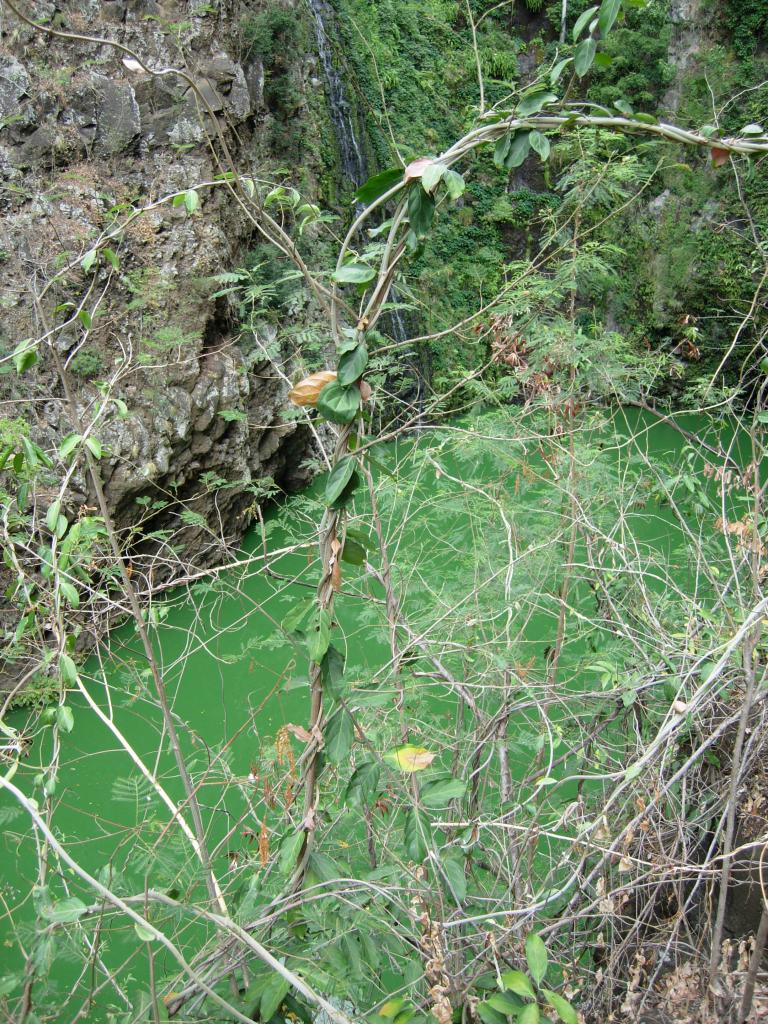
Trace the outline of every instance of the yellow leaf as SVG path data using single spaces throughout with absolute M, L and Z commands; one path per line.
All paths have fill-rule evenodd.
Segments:
M 383 758 L 404 772 L 415 772 L 428 768 L 436 755 L 425 748 L 408 744 L 386 753 Z

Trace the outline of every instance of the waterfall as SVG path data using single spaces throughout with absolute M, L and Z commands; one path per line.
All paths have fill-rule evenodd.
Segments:
M 319 58 L 326 82 L 330 114 L 340 153 L 342 175 L 355 189 L 368 178 L 367 160 L 358 140 L 353 108 L 348 98 L 342 73 L 336 62 L 330 33 L 334 15 L 328 0 L 308 0 L 313 17 Z M 414 352 L 409 350 L 402 353 L 404 359 L 408 360 L 414 373 L 416 394 L 415 403 L 420 424 L 424 406 L 422 370 L 419 359 Z M 410 336 L 406 319 L 398 308 L 386 312 L 393 340 L 404 344 Z M 399 299 L 393 286 L 389 296 L 390 302 L 397 304 Z M 362 207 L 356 203 L 355 210 L 359 213 Z
M 333 19 L 333 12 L 327 0 L 308 0 L 313 16 L 319 57 L 326 80 L 331 117 L 339 147 L 343 176 L 356 187 L 362 184 L 368 176 L 365 156 L 360 146 L 355 129 L 353 108 L 348 100 L 342 74 L 335 64 L 333 49 L 329 36 L 328 27 Z

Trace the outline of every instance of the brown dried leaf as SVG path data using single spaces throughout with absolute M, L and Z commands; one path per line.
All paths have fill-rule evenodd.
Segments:
M 413 161 L 405 168 L 404 177 L 405 182 L 419 179 L 427 168 L 433 163 L 433 159 L 426 157 L 422 157 Z
M 320 393 L 325 385 L 335 380 L 338 375 L 333 371 L 320 371 L 305 378 L 291 389 L 288 394 L 289 400 L 295 405 L 302 407 L 315 407 Z
M 339 555 L 342 548 L 341 542 L 335 536 L 331 542 L 332 557 L 330 561 L 331 567 L 331 583 L 332 589 L 336 592 L 340 591 L 341 587 L 341 568 Z
M 302 742 L 307 743 L 311 740 L 312 737 L 310 732 L 303 727 L 292 723 L 287 723 L 284 728 Z
M 265 821 L 262 821 L 258 844 L 259 858 L 261 866 L 266 867 L 269 862 L 269 835 Z

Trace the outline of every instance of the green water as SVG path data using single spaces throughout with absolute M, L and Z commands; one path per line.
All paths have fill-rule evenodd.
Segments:
M 397 479 L 377 470 L 376 486 L 396 584 L 412 629 L 427 634 L 447 669 L 470 686 L 489 686 L 485 701 L 510 667 L 531 681 L 519 694 L 521 709 L 510 722 L 508 738 L 515 779 L 546 772 L 565 722 L 593 712 L 584 696 L 606 687 L 594 662 L 622 665 L 628 653 L 601 613 L 586 577 L 588 549 L 579 539 L 558 679 L 560 701 L 545 723 L 535 706 L 555 637 L 560 579 L 570 522 L 564 451 L 554 461 L 534 424 L 490 415 L 381 450 L 378 461 Z M 272 510 L 238 553 L 239 568 L 207 576 L 154 600 L 152 633 L 186 754 L 199 789 L 215 869 L 233 900 L 259 869 L 256 837 L 265 821 L 273 854 L 290 825 L 282 803 L 291 773 L 274 742 L 281 726 L 308 724 L 307 662 L 301 642 L 285 636 L 278 625 L 297 601 L 311 598 L 317 577 L 314 549 L 319 487 Z M 78 693 L 71 694 L 75 728 L 64 736 L 52 807 L 55 833 L 84 868 L 123 893 L 142 893 L 145 884 L 189 898 L 203 898 L 199 874 L 168 820 L 168 812 L 143 781 L 118 741 Z M 631 410 L 580 429 L 576 490 L 588 506 L 594 549 L 605 564 L 613 544 L 633 550 L 636 568 L 663 613 L 677 602 L 675 586 L 694 603 L 704 601 L 684 531 L 669 508 L 657 503 L 647 458 L 674 473 L 685 441 L 669 426 Z M 385 750 L 397 732 L 382 588 L 358 566 L 346 565 L 336 616 L 347 658 L 348 699 L 360 712 L 370 744 Z M 153 770 L 175 801 L 184 800 L 138 637 L 127 625 L 113 633 L 83 671 L 89 693 Z M 35 843 L 22 813 L 3 795 L 0 799 L 2 877 L 0 883 L 0 977 L 19 971 L 34 939 L 34 912 L 29 893 L 37 878 Z M 83 973 L 81 955 L 92 929 L 60 928 L 55 945 L 37 939 L 44 982 L 37 983 L 40 1019 L 73 1020 L 79 1007 L 88 1005 L 85 1019 L 104 1022 L 125 1005 L 109 983 L 86 1005 L 91 970 Z M 413 738 L 438 754 L 432 770 L 451 769 L 442 756 L 455 730 L 457 699 L 423 659 L 405 662 L 406 715 Z M 129 923 L 106 918 L 99 935 L 98 985 L 109 969 L 129 997 L 147 985 L 146 944 L 138 941 Z M 14 778 L 22 790 L 43 799 L 33 780 L 51 759 L 52 730 L 46 730 Z M 52 900 L 75 894 L 91 901 L 77 881 L 52 858 L 47 881 Z M 355 828 L 341 821 L 328 828 L 326 851 L 341 865 L 356 856 L 345 847 Z M 179 946 L 191 957 L 203 938 L 200 927 L 184 924 L 175 932 Z M 716 546 L 711 513 L 688 512 L 691 529 L 700 536 L 700 523 L 710 523 L 702 542 Z M 360 494 L 352 511 L 356 526 L 373 533 L 366 497 Z M 173 962 L 156 953 L 156 977 L 173 976 Z M 651 645 L 653 624 L 638 613 L 637 634 Z M 296 549 L 263 565 L 263 544 L 270 550 Z M 18 711 L 10 724 L 24 732 L 28 713 Z M 55 1007 L 72 990 L 65 1017 Z M 705 427 L 702 420 L 688 419 L 686 429 Z M 303 744 L 292 739 L 293 756 L 298 758 Z M 350 772 L 338 766 L 340 784 Z

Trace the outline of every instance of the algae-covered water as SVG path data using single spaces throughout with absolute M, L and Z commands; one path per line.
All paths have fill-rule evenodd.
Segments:
M 632 560 L 632 585 L 643 584 L 661 616 L 683 601 L 707 602 L 692 556 L 691 537 L 716 549 L 715 510 L 699 508 L 689 485 L 680 484 L 683 524 L 657 496 L 659 484 L 689 467 L 685 438 L 669 425 L 631 409 L 577 425 L 576 472 L 570 483 L 565 436 L 548 438 L 542 424 L 490 414 L 380 449 L 373 474 L 395 582 L 409 626 L 480 699 L 492 702 L 510 671 L 522 681 L 506 737 L 515 780 L 548 772 L 567 721 L 592 713 L 587 696 L 614 690 L 628 650 L 589 579 L 589 562 L 615 560 L 616 590 L 628 584 L 622 568 Z M 155 599 L 148 616 L 181 739 L 198 790 L 214 865 L 229 898 L 238 903 L 291 826 L 291 806 L 302 742 L 287 726 L 306 726 L 308 717 L 307 663 L 303 643 L 280 628 L 289 613 L 312 596 L 319 572 L 314 552 L 322 483 L 270 510 L 237 554 L 235 568 L 209 573 Z M 100 1021 L 116 1020 L 148 985 L 148 946 L 119 915 L 99 923 L 35 928 L 35 904 L 78 896 L 92 902 L 72 873 L 49 855 L 45 893 L 37 893 L 39 840 L 9 796 L 0 794 L 0 976 L 11 991 L 29 953 L 39 968 L 34 1009 L 39 1019 Z M 67 697 L 75 718 L 71 733 L 62 732 L 58 769 L 49 805 L 52 829 L 80 865 L 123 895 L 141 894 L 148 886 L 180 899 L 200 896 L 200 874 L 170 816 L 115 735 L 79 692 Z M 82 671 L 89 695 L 178 803 L 184 800 L 138 635 L 130 624 L 113 632 Z M 398 729 L 382 588 L 363 565 L 346 564 L 336 618 L 347 660 L 348 700 L 366 722 L 368 743 L 388 745 Z M 456 728 L 457 698 L 418 648 L 405 651 L 403 712 L 412 738 L 438 754 L 432 770 L 439 770 Z M 557 667 L 557 699 L 541 712 L 555 644 L 561 585 L 574 507 L 582 518 L 573 557 L 562 652 Z M 53 730 L 46 729 L 15 776 L 15 785 L 45 804 L 40 782 L 52 757 Z M 326 852 L 353 872 L 354 830 L 342 817 L 328 823 Z M 177 944 L 191 959 L 202 938 L 200 927 L 182 918 L 173 928 Z M 373 537 L 369 500 L 361 490 L 353 506 L 352 526 Z M 638 605 L 636 635 L 652 645 L 653 623 Z M 154 975 L 161 980 L 175 969 L 162 951 L 154 953 Z M 24 732 L 31 713 L 20 710 L 9 723 Z M 683 427 L 693 429 L 715 430 L 691 416 Z M 376 569 L 382 564 L 374 543 L 367 557 Z M 343 782 L 352 769 L 343 764 L 333 767 Z M 452 767 L 466 776 L 467 761 Z M 349 760 L 361 756 L 356 742 Z

